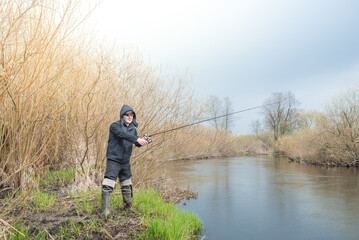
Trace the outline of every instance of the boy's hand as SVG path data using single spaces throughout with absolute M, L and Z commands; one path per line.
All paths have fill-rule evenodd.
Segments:
M 152 143 L 152 140 L 145 134 L 143 137 L 148 143 Z
M 147 145 L 148 143 L 146 139 L 142 138 L 138 138 L 137 141 L 141 146 Z

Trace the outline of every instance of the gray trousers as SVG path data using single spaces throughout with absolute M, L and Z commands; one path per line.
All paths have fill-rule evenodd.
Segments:
M 104 178 L 102 185 L 103 187 L 106 186 L 110 187 L 113 189 L 115 186 L 117 178 L 118 176 L 121 186 L 128 186 L 132 184 L 131 181 L 132 174 L 131 171 L 131 167 L 130 163 L 125 163 L 125 164 L 109 159 L 107 159 L 107 163 L 106 170 Z

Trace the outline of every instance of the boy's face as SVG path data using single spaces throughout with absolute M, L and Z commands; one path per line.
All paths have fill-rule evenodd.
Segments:
M 134 114 L 132 113 L 127 113 L 123 115 L 124 120 L 127 125 L 131 123 L 133 119 Z

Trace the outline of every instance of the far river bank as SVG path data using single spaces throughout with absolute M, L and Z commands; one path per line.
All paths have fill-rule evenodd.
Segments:
M 288 149 L 287 151 L 281 150 L 281 146 L 274 145 L 261 140 L 257 140 L 248 145 L 243 145 L 242 148 L 237 156 L 253 156 L 253 157 L 257 156 L 274 157 L 287 158 L 289 161 L 301 164 L 311 165 L 315 166 L 334 167 L 355 168 L 359 168 L 359 159 L 353 160 L 349 160 L 343 161 L 345 160 L 329 159 L 319 159 L 319 157 L 315 157 L 311 158 L 305 157 L 304 158 L 305 154 L 297 156 L 298 155 Z

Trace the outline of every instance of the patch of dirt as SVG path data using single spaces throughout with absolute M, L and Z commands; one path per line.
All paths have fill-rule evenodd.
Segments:
M 167 202 L 172 202 L 177 204 L 181 202 L 182 200 L 197 199 L 198 195 L 198 193 L 190 190 L 188 189 L 181 189 L 176 187 L 176 188 L 165 186 L 167 187 L 162 187 L 161 191 L 160 189 L 162 199 Z
M 61 233 L 66 229 L 72 229 L 68 231 L 74 231 L 73 229 L 77 228 L 79 230 L 68 235 L 74 234 L 77 239 L 93 239 L 97 240 L 104 239 L 130 239 L 134 234 L 139 235 L 145 230 L 145 226 L 140 219 L 140 214 L 121 210 L 111 211 L 111 217 L 106 218 L 102 215 L 101 211 L 97 206 L 97 201 L 94 197 L 91 201 L 91 204 L 96 208 L 92 214 L 83 211 L 79 214 L 76 210 L 76 205 L 74 199 L 69 197 L 59 199 L 60 204 L 56 211 L 34 213 L 27 210 L 24 214 L 21 219 L 27 226 L 31 226 L 30 232 L 34 234 L 34 236 L 41 230 L 45 229 L 49 236 L 62 236 Z M 57 191 L 54 187 L 52 190 Z M 92 225 L 94 221 L 95 227 Z

